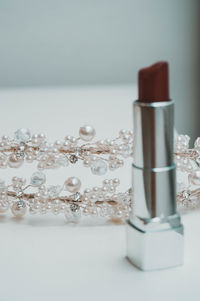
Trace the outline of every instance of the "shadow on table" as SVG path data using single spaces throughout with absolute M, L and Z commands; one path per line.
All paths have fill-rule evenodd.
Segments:
M 121 221 L 116 219 L 114 220 L 109 220 L 109 221 L 102 218 L 94 218 L 90 217 L 82 218 L 78 223 L 68 222 L 63 215 L 57 216 L 50 215 L 48 216 L 27 216 L 23 218 L 17 218 L 10 215 L 6 215 L 0 214 L 0 224 L 5 224 L 7 223 L 19 225 L 23 225 L 35 227 L 84 227 L 115 226 L 123 225 L 125 224 Z

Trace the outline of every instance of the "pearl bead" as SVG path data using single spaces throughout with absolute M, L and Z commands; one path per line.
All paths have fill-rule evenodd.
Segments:
M 120 183 L 120 182 L 118 178 L 115 178 L 113 181 L 113 185 L 116 186 L 114 185 L 118 186 Z
M 7 167 L 7 163 L 5 162 L 1 162 L 0 160 L 0 168 L 6 168 Z
M 90 167 L 90 160 L 86 159 L 83 161 L 84 166 L 86 167 Z
M 69 143 L 70 142 L 66 141 L 63 143 L 63 147 L 67 148 L 68 146 L 69 148 Z
M 37 138 L 32 138 L 32 144 L 36 146 L 40 143 L 39 142 Z
M 4 135 L 2 137 L 2 141 L 3 141 L 7 142 L 8 138 L 8 136 Z
M 194 185 L 199 185 L 200 183 L 200 171 L 198 170 L 196 170 L 190 177 L 191 183 Z
M 26 159 L 27 161 L 27 162 L 31 163 L 35 160 L 34 159 L 32 155 L 27 155 Z
M 65 189 L 70 192 L 73 193 L 74 193 L 80 190 L 81 185 L 81 181 L 77 178 L 75 177 L 72 177 L 68 178 L 65 182 Z
M 8 163 L 9 167 L 13 168 L 17 168 L 21 166 L 23 164 L 23 160 L 18 160 L 15 155 L 16 154 L 12 154 L 12 156 L 11 154 L 8 160 Z
M 84 190 L 84 194 L 90 194 L 91 193 L 91 189 L 87 188 Z
M 41 133 L 38 134 L 38 139 L 43 140 L 45 140 L 46 137 L 45 134 Z
M 94 128 L 92 126 L 88 125 L 85 125 L 81 127 L 79 131 L 79 135 L 82 140 L 87 141 L 91 141 L 94 137 L 96 133 Z
M 45 167 L 45 165 L 41 162 L 39 162 L 37 166 L 37 167 L 39 170 L 43 170 Z
M 123 128 L 122 131 L 121 129 L 119 133 L 121 138 L 122 137 L 123 137 L 126 132 L 125 128 L 124 130 Z
M 109 184 L 109 180 L 107 179 L 106 178 L 103 182 L 103 185 L 108 185 Z
M 27 210 L 26 204 L 23 200 L 19 200 L 19 201 L 13 203 L 12 208 L 11 206 L 11 210 L 14 216 L 19 218 L 25 215 L 25 214 Z
M 54 144 L 55 148 L 60 148 L 62 145 L 61 141 L 57 140 L 56 140 Z
M 8 210 L 9 206 L 9 202 L 5 200 L 6 201 L 1 201 L 0 204 L 0 213 L 4 213 Z
M 32 140 L 37 139 L 38 139 L 38 135 L 37 134 L 33 134 L 32 136 Z

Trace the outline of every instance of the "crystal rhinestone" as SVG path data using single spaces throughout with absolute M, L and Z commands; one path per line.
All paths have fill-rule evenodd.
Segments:
M 107 165 L 103 160 L 99 159 L 99 160 L 93 162 L 91 166 L 91 170 L 94 175 L 100 175 L 98 176 L 104 175 L 107 171 Z
M 71 203 L 70 208 L 66 208 L 65 213 L 66 220 L 69 222 L 76 223 L 78 222 L 81 217 L 81 213 L 80 206 L 76 204 L 72 204 Z
M 50 186 L 48 189 L 48 193 L 49 197 L 53 199 L 58 197 L 59 195 L 62 190 L 62 186 L 58 185 L 56 186 Z
M 31 134 L 29 130 L 24 128 L 20 128 L 22 129 L 18 129 L 15 133 L 15 137 L 18 142 L 22 142 L 25 143 L 29 141 L 31 137 Z
M 72 196 L 74 201 L 76 201 L 80 200 L 81 195 L 80 192 L 77 192 Z
M 76 212 L 80 210 L 80 206 L 77 204 L 72 204 L 70 205 L 70 209 L 72 212 Z
M 23 190 L 21 189 L 20 188 L 17 192 L 17 197 L 20 198 L 23 196 Z
M 75 149 L 75 153 L 74 153 L 76 157 L 81 156 L 82 156 L 83 151 L 82 150 L 82 149 L 78 147 Z
M 16 157 L 17 159 L 21 159 L 24 158 L 25 154 L 24 155 L 24 151 L 17 151 L 16 153 Z
M 70 155 L 69 160 L 72 164 L 74 164 L 78 161 L 78 157 L 75 155 Z
M 31 185 L 36 186 L 40 186 L 45 183 L 46 179 L 46 177 L 44 173 L 40 172 L 37 172 L 33 173 L 33 174 L 31 178 Z
M 185 200 L 189 200 L 190 198 L 191 193 L 190 190 L 185 190 L 183 193 L 183 197 Z

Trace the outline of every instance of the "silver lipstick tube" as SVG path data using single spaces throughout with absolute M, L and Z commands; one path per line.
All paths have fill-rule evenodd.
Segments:
M 133 103 L 134 119 L 134 161 L 132 167 L 132 185 L 133 191 L 132 204 L 132 208 L 129 219 L 127 223 L 127 256 L 130 262 L 142 270 L 152 270 L 168 268 L 183 264 L 183 235 L 184 231 L 181 222 L 180 217 L 176 209 L 176 167 L 174 161 L 174 105 L 173 101 L 164 102 L 142 103 L 137 101 Z

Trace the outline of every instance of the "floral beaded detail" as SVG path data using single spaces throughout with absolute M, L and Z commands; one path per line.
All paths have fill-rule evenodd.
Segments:
M 105 140 L 99 140 L 92 142 L 96 133 L 95 129 L 91 125 L 86 125 L 80 128 L 78 138 L 71 136 L 66 136 L 63 141 L 56 140 L 54 143 L 48 143 L 44 134 L 35 134 L 31 136 L 30 130 L 22 128 L 16 131 L 14 139 L 6 136 L 2 136 L 0 143 L 0 168 L 7 168 L 5 167 L 17 168 L 21 167 L 25 161 L 31 163 L 35 161 L 38 162 L 37 167 L 39 170 L 54 169 L 61 167 L 66 167 L 70 164 L 76 164 L 80 159 L 85 167 L 89 167 L 94 175 L 104 175 L 109 170 L 113 171 L 123 166 L 125 158 L 131 157 L 133 152 L 132 146 L 133 144 L 133 134 L 131 131 L 121 130 L 116 138 L 112 140 L 107 139 Z
M 0 180 L 0 213 L 5 213 L 10 209 L 13 215 L 18 218 L 24 216 L 28 211 L 32 214 L 41 214 L 52 213 L 56 215 L 63 213 L 68 221 L 75 222 L 79 221 L 83 216 L 93 216 L 102 217 L 108 219 L 119 219 L 124 222 L 128 217 L 131 207 L 132 189 L 129 189 L 124 192 L 118 192 L 120 181 L 118 178 L 104 180 L 101 187 L 95 187 L 82 190 L 82 184 L 79 178 L 75 177 L 70 177 L 66 179 L 62 185 L 58 185 L 46 186 L 46 180 L 45 169 L 54 169 L 60 167 L 66 167 L 70 164 L 75 165 L 78 161 L 82 161 L 84 166 L 89 168 L 93 174 L 101 176 L 105 174 L 109 171 L 113 171 L 123 166 L 124 160 L 133 157 L 133 132 L 122 129 L 114 140 L 99 140 L 92 142 L 96 134 L 96 130 L 91 126 L 87 125 L 80 128 L 78 138 L 70 136 L 66 136 L 64 141 L 57 141 L 52 144 L 48 143 L 44 134 L 31 135 L 29 129 L 20 129 L 15 132 L 14 138 L 3 136 L 0 142 L 0 168 L 18 168 L 25 162 L 30 163 L 36 161 L 38 170 L 33 173 L 27 186 L 24 178 L 13 177 L 11 182 L 7 185 L 4 180 Z M 197 138 L 193 148 L 189 148 L 189 142 L 190 138 L 186 135 L 176 135 L 175 140 L 174 156 L 177 169 L 177 205 L 179 210 L 191 209 L 200 207 L 200 138 Z
M 124 220 L 128 217 L 130 209 L 131 192 L 127 191 L 123 193 L 117 193 L 117 189 L 120 183 L 119 179 L 104 180 L 101 187 L 95 187 L 91 189 L 87 188 L 82 193 L 80 192 L 81 182 L 77 177 L 71 177 L 66 180 L 62 186 L 59 185 L 46 187 L 45 182 L 46 176 L 41 172 L 35 172 L 32 176 L 29 184 L 26 186 L 26 181 L 21 178 L 14 177 L 10 185 L 6 186 L 4 182 L 0 180 L 0 212 L 4 213 L 10 209 L 15 217 L 23 217 L 29 208 L 29 214 L 41 214 L 52 213 L 56 215 L 63 213 L 69 222 L 78 222 L 82 216 L 97 216 L 109 219 L 119 219 Z
M 197 138 L 194 144 L 194 148 L 189 148 L 189 144 L 190 138 L 186 135 L 178 135 L 175 140 L 175 148 L 174 152 L 178 175 L 177 186 L 177 201 L 180 210 L 196 208 L 200 207 L 200 138 Z M 180 177 L 181 181 L 178 181 Z M 184 177 L 185 181 L 182 180 Z

